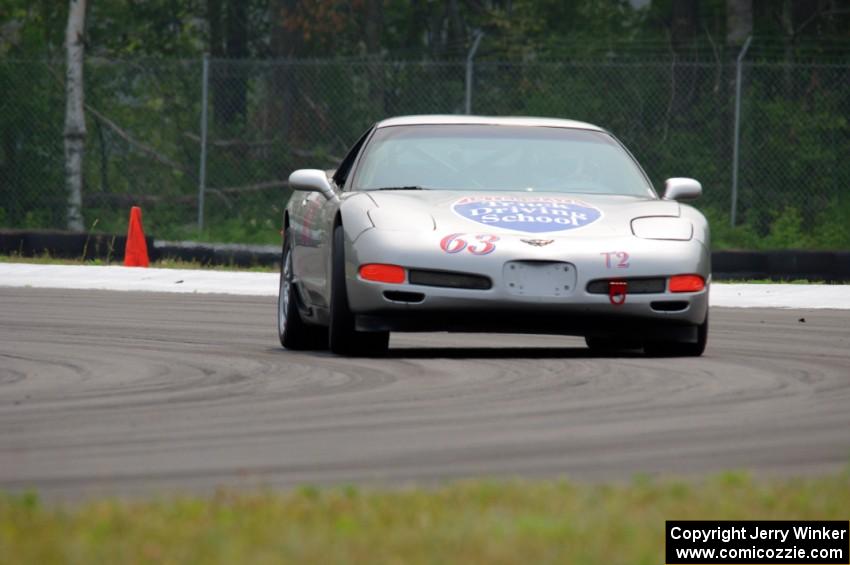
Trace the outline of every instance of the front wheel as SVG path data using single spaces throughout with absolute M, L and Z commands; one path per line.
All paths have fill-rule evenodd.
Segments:
M 388 348 L 389 338 L 389 332 L 363 332 L 355 330 L 355 319 L 348 302 L 345 275 L 344 240 L 344 233 L 342 225 L 337 225 L 334 230 L 333 237 L 331 281 L 330 319 L 329 328 L 329 345 L 332 352 L 340 355 L 359 356 L 378 356 L 384 354 Z
M 648 342 L 644 344 L 644 350 L 647 355 L 657 357 L 698 357 L 703 354 L 707 344 L 708 326 L 708 315 L 707 313 L 705 321 L 697 326 L 697 340 L 695 343 L 675 342 Z

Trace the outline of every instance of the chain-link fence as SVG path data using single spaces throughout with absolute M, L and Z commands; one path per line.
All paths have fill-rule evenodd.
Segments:
M 88 59 L 85 70 L 87 127 L 83 215 L 88 228 L 122 232 L 130 204 L 144 207 L 146 229 L 160 238 L 253 242 L 278 242 L 281 216 L 289 194 L 285 179 L 295 167 L 333 168 L 352 142 L 375 121 L 388 116 L 427 113 L 463 113 L 465 105 L 467 62 L 390 62 L 378 60 L 307 61 L 161 60 L 105 61 Z M 735 63 L 660 60 L 640 62 L 475 62 L 471 90 L 472 113 L 495 115 L 534 115 L 571 118 L 596 123 L 612 131 L 630 147 L 660 190 L 665 177 L 690 175 L 702 181 L 705 195 L 697 204 L 709 217 L 719 247 L 850 248 L 850 88 L 850 65 L 787 64 L 746 62 L 742 65 L 739 176 L 735 227 L 730 226 L 735 88 Z M 62 139 L 64 101 L 62 64 L 28 61 L 1 61 L 0 78 L 0 227 L 64 228 L 66 207 Z M 201 125 L 206 103 L 206 129 Z

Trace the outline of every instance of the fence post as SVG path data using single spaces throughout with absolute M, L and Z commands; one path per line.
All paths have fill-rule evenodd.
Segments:
M 204 54 L 202 65 L 202 83 L 201 106 L 200 139 L 200 147 L 198 197 L 198 231 L 201 232 L 204 226 L 204 203 L 206 178 L 207 126 L 209 67 L 209 54 Z
M 732 184 L 731 197 L 730 224 L 733 228 L 736 224 L 736 218 L 738 191 L 739 148 L 740 142 L 740 122 L 741 102 L 742 80 L 742 63 L 752 40 L 752 36 L 748 36 L 736 60 L 735 108 L 734 115 L 733 154 Z
M 475 55 L 479 46 L 480 42 L 484 35 L 479 29 L 476 33 L 473 43 L 467 57 L 466 64 L 466 84 L 465 107 L 465 115 L 471 115 L 472 97 L 473 64 Z

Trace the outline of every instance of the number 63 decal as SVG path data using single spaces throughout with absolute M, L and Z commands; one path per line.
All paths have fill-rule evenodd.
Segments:
M 629 255 L 627 252 L 619 251 L 611 251 L 609 252 L 605 252 L 599 253 L 605 257 L 606 268 L 627 268 L 630 266 L 629 261 Z
M 496 247 L 495 244 L 499 239 L 499 237 L 491 234 L 481 234 L 469 236 L 463 233 L 454 233 L 446 236 L 440 241 L 440 246 L 443 251 L 450 254 L 460 253 L 465 249 L 469 252 L 475 255 L 486 255 L 494 251 Z M 471 243 L 466 240 L 473 239 Z

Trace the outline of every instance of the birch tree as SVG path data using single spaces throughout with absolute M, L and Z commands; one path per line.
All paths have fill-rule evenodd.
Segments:
M 84 49 L 84 29 L 86 9 L 86 0 L 70 0 L 65 42 L 66 52 L 66 106 L 64 134 L 65 173 L 68 196 L 67 209 L 67 226 L 69 230 L 80 231 L 84 230 L 82 210 L 83 164 L 86 131 L 84 109 L 83 63 Z

